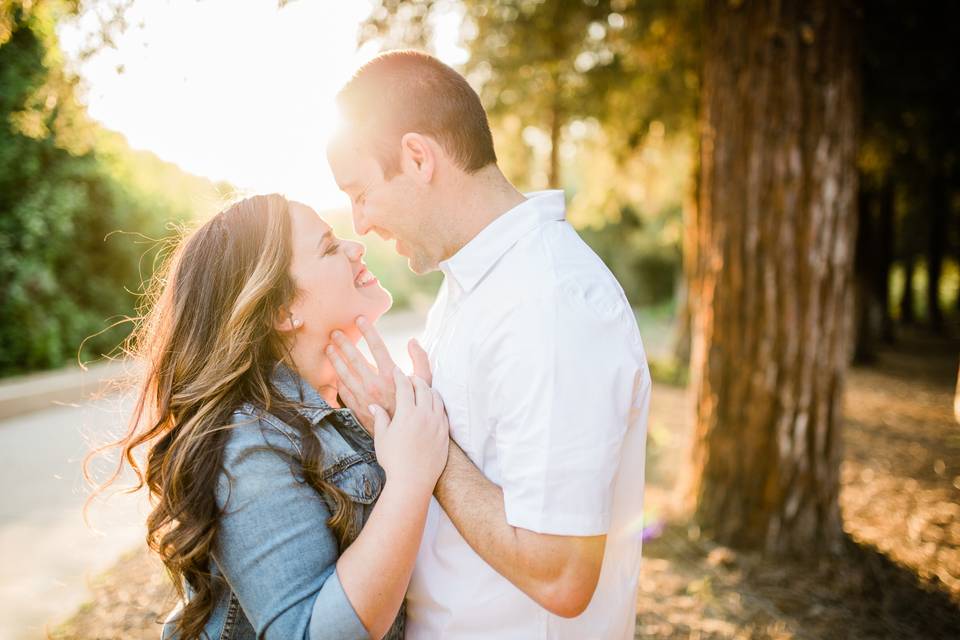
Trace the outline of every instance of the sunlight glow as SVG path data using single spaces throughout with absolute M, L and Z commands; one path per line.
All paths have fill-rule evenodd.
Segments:
M 198 2 L 179 0 L 136 0 L 127 15 L 129 26 L 116 40 L 116 49 L 105 49 L 76 67 L 87 89 L 85 99 L 91 116 L 106 127 L 124 134 L 134 148 L 146 149 L 192 173 L 218 180 L 228 180 L 243 191 L 260 192 L 277 191 L 321 209 L 344 206 L 349 202 L 338 191 L 326 163 L 323 148 L 335 124 L 334 94 L 354 70 L 378 51 L 375 44 L 356 49 L 357 26 L 370 12 L 370 3 L 303 0 L 278 8 L 276 0 L 205 0 Z M 59 31 L 66 56 L 74 60 L 86 37 L 99 24 L 93 9 Z M 452 65 L 464 61 L 463 51 L 456 46 L 459 15 L 439 22 L 437 54 Z

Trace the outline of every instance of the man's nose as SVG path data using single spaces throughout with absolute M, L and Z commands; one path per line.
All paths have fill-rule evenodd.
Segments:
M 355 231 L 359 235 L 365 235 L 370 231 L 371 227 L 364 217 L 360 207 L 355 205 L 352 209 L 352 217 Z

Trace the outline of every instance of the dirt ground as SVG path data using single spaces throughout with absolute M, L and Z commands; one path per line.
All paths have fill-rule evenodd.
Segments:
M 705 639 L 960 638 L 960 426 L 954 421 L 952 410 L 960 343 L 906 335 L 895 348 L 882 351 L 873 366 L 852 368 L 847 382 L 841 504 L 847 537 L 844 555 L 815 561 L 775 560 L 718 546 L 703 538 L 676 508 L 677 469 L 682 469 L 691 428 L 686 389 L 657 385 L 651 408 L 647 497 L 649 522 L 663 521 L 663 531 L 645 545 L 638 606 L 638 638 Z M 172 606 L 172 593 L 157 561 L 141 549 L 128 555 L 91 585 L 93 599 L 49 636 L 57 639 L 158 638 L 160 621 Z

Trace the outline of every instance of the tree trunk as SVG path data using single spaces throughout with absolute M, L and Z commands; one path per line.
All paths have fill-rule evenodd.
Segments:
M 698 297 L 697 292 L 690 289 L 696 284 L 697 263 L 697 204 L 699 196 L 699 170 L 693 178 L 693 192 L 689 198 L 685 198 L 682 211 L 683 223 L 682 248 L 683 289 L 678 299 L 678 308 L 673 353 L 678 367 L 689 367 L 691 352 L 693 307 L 691 302 Z
M 941 332 L 943 328 L 943 316 L 940 304 L 939 291 L 947 232 L 948 211 L 950 207 L 947 183 L 941 167 L 933 180 L 927 260 L 927 318 L 930 328 L 936 332 Z
M 915 268 L 915 257 L 912 253 L 908 253 L 904 259 L 904 286 L 899 306 L 900 324 L 907 326 L 914 325 L 916 317 L 914 299 L 913 280 Z
M 702 117 L 700 206 L 698 210 L 696 291 L 691 368 L 697 412 L 690 490 L 696 518 L 705 533 L 726 544 L 784 553 L 837 549 L 842 534 L 838 503 L 842 387 L 850 349 L 852 273 L 856 218 L 860 22 L 854 4 L 824 0 L 761 0 L 742 2 L 708 0 L 706 7 Z
M 873 199 L 865 187 L 862 176 L 857 201 L 857 234 L 854 264 L 854 281 L 855 285 L 854 300 L 854 321 L 855 333 L 853 355 L 853 362 L 860 364 L 872 363 L 876 358 L 876 349 L 879 327 L 875 317 L 878 304 L 876 286 L 876 271 L 878 267 L 877 244 L 877 230 L 871 204 Z
M 881 188 L 879 208 L 879 260 L 876 285 L 882 316 L 882 323 L 881 334 L 883 341 L 889 344 L 895 342 L 895 332 L 893 319 L 890 308 L 890 273 L 893 261 L 894 241 L 895 190 L 893 181 L 888 177 Z

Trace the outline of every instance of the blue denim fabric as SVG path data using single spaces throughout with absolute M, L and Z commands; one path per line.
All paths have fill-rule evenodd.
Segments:
M 300 439 L 297 430 L 276 417 L 248 404 L 235 411 L 217 492 L 218 505 L 227 509 L 221 518 L 211 572 L 225 577 L 227 584 L 205 628 L 209 640 L 296 639 L 312 640 L 369 638 L 345 594 L 334 568 L 341 550 L 327 523 L 332 507 L 303 480 L 301 466 L 284 458 L 287 454 L 299 457 Z M 299 405 L 298 412 L 310 422 L 323 447 L 323 475 L 355 503 L 356 532 L 365 523 L 385 482 L 385 474 L 375 460 L 373 441 L 349 410 L 331 408 L 312 387 L 284 365 L 278 365 L 272 379 L 278 391 Z M 403 638 L 404 614 L 402 610 L 385 638 L 391 640 Z M 166 618 L 162 639 L 175 639 L 173 619 L 179 614 L 180 606 Z

